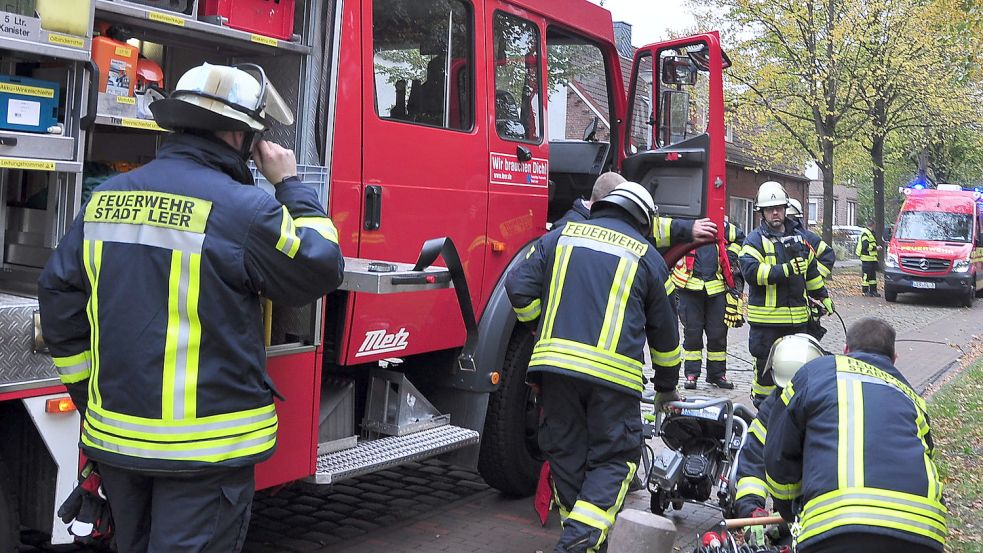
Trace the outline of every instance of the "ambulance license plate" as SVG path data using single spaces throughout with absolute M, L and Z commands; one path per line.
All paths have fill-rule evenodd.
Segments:
M 915 288 L 926 289 L 935 289 L 937 284 L 933 282 L 921 281 L 916 281 L 918 280 L 912 282 L 912 286 Z

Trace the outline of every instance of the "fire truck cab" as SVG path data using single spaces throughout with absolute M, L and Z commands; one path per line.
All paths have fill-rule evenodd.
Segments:
M 266 137 L 296 151 L 301 179 L 318 191 L 338 229 L 346 263 L 345 281 L 339 291 L 301 308 L 264 304 L 269 375 L 286 401 L 276 400 L 279 424 L 277 454 L 257 467 L 257 486 L 263 488 L 303 479 L 324 484 L 439 454 L 458 464 L 476 466 L 490 485 L 515 496 L 533 492 L 542 458 L 536 442 L 539 405 L 523 381 L 534 338 L 516 320 L 503 288 L 504 274 L 577 198 L 588 198 L 595 178 L 614 169 L 650 188 L 663 216 L 724 219 L 725 181 L 722 71 L 729 63 L 714 32 L 638 48 L 630 72 L 623 72 L 609 12 L 585 0 L 280 0 L 268 19 L 248 16 L 269 0 L 238 0 L 228 13 L 213 13 L 215 2 L 182 0 L 163 10 L 155 0 L 72 0 L 71 22 L 22 7 L 10 17 L 24 32 L 0 35 L 0 93 L 22 121 L 47 108 L 58 124 L 11 128 L 0 121 L 0 447 L 0 553 L 16 548 L 20 527 L 47 532 L 54 544 L 72 541 L 55 511 L 74 485 L 79 462 L 79 417 L 67 399 L 39 332 L 35 283 L 41 268 L 94 187 L 110 175 L 149 161 L 167 135 L 144 110 L 159 85 L 165 90 L 186 70 L 201 63 L 258 63 L 296 112 L 296 125 L 273 128 Z M 129 73 L 94 52 L 110 43 L 109 55 L 154 62 L 162 73 L 141 72 L 135 89 L 127 89 Z M 671 265 L 686 247 L 680 245 L 665 255 Z
M 896 301 L 898 294 L 905 292 L 936 293 L 957 297 L 965 307 L 972 307 L 975 297 L 983 296 L 983 200 L 979 191 L 965 190 L 956 185 L 939 184 L 937 189 L 905 189 L 906 196 L 894 227 L 885 260 L 885 299 L 890 302 Z

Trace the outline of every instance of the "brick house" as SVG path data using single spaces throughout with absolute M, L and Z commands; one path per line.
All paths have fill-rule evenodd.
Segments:
M 752 167 L 761 166 L 742 146 L 741 137 L 735 137 L 728 128 L 727 139 L 727 171 L 728 211 L 730 220 L 747 231 L 760 224 L 760 218 L 752 209 L 759 183 L 769 180 L 781 182 L 791 197 L 796 198 L 805 206 L 809 195 L 809 179 L 800 172 L 785 168 L 775 168 L 755 172 Z M 601 64 L 595 63 L 596 71 L 578 74 L 576 78 L 554 90 L 550 96 L 550 138 L 582 139 L 584 130 L 596 116 L 600 120 L 597 138 L 603 141 L 610 139 L 609 110 L 605 100 L 608 95 Z M 615 22 L 615 37 L 621 59 L 622 78 L 626 92 L 630 84 L 632 63 L 635 50 L 631 45 L 631 25 L 623 22 Z M 647 120 L 651 110 L 646 98 L 636 98 L 633 114 L 633 132 L 632 143 L 641 149 L 651 148 L 651 138 Z
M 863 226 L 863 221 L 859 219 L 858 208 L 858 193 L 857 188 L 841 184 L 835 184 L 833 195 L 833 225 Z M 810 225 L 821 226 L 823 217 L 823 180 L 812 180 L 809 184 L 809 200 L 807 208 L 807 218 Z

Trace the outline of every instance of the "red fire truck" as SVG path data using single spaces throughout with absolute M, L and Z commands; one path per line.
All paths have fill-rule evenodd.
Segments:
M 211 2 L 207 0 L 70 0 L 79 17 L 61 17 L 14 2 L 23 11 L 10 17 L 24 32 L 11 34 L 0 28 L 0 94 L 21 121 L 53 106 L 56 125 L 12 129 L 0 123 L 0 186 L 3 246 L 0 314 L 0 553 L 14 548 L 19 526 L 50 532 L 54 544 L 71 539 L 53 513 L 77 478 L 79 419 L 59 382 L 38 330 L 34 284 L 41 267 L 93 187 L 107 176 L 149 160 L 166 134 L 142 109 L 156 92 L 199 63 L 258 62 L 294 107 L 297 124 L 272 130 L 267 137 L 297 151 L 302 179 L 317 188 L 339 230 L 348 268 L 342 289 L 302 309 L 267 304 L 265 314 L 270 376 L 286 401 L 276 401 L 280 423 L 277 453 L 256 469 L 259 488 L 305 479 L 326 484 L 412 460 L 441 455 L 463 465 L 477 466 L 488 483 L 508 494 L 531 494 L 542 457 L 536 446 L 537 404 L 523 382 L 533 336 L 517 324 L 501 282 L 519 254 L 579 197 L 587 197 L 597 175 L 615 169 L 652 190 L 662 216 L 723 219 L 725 204 L 722 72 L 727 63 L 715 32 L 648 46 L 635 51 L 631 72 L 623 74 L 609 13 L 585 0 L 303 0 Z M 666 253 L 670 266 L 686 246 Z M 137 60 L 134 75 L 121 60 Z M 585 113 L 592 123 L 572 124 Z

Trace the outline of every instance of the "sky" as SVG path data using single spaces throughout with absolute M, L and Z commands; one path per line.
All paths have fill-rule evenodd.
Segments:
M 693 26 L 696 22 L 680 0 L 589 0 L 593 3 L 602 5 L 612 12 L 613 21 L 623 21 L 632 24 L 633 44 L 638 47 L 654 42 L 665 39 L 669 30 L 681 31 Z

